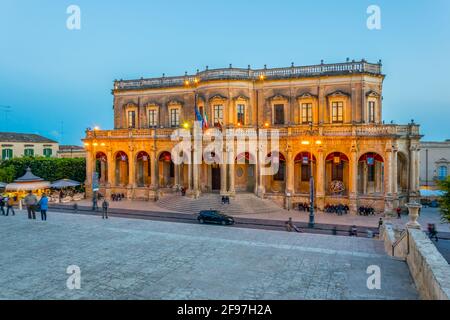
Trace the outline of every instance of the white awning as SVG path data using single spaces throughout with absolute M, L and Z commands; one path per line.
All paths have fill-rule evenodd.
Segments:
M 46 189 L 50 188 L 50 183 L 46 181 L 37 181 L 39 182 L 21 183 L 12 183 L 5 186 L 6 191 L 26 191 L 42 189 Z

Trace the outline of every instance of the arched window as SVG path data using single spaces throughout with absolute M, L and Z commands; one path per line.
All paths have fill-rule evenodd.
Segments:
M 448 174 L 448 170 L 447 166 L 441 166 L 439 167 L 438 176 L 439 180 L 445 180 L 447 178 Z

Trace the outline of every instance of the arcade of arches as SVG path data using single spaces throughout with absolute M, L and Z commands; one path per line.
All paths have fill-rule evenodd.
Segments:
M 346 149 L 341 147 L 338 151 L 325 147 L 328 141 L 324 141 L 322 146 L 315 146 L 311 148 L 302 148 L 300 143 L 280 143 L 282 151 L 264 154 L 260 152 L 243 152 L 236 155 L 234 151 L 223 152 L 229 163 L 234 159 L 233 164 L 221 164 L 220 159 L 212 152 L 204 152 L 202 164 L 192 165 L 185 163 L 175 165 L 168 147 L 161 148 L 145 147 L 136 151 L 132 148 L 123 147 L 116 151 L 106 149 L 95 151 L 88 150 L 89 162 L 87 166 L 89 180 L 94 170 L 98 173 L 100 187 L 100 191 L 108 197 L 113 193 L 125 193 L 129 199 L 149 200 L 158 198 L 162 194 L 184 187 L 187 191 L 187 195 L 196 197 L 201 193 L 215 192 L 232 196 L 237 193 L 248 192 L 270 199 L 286 207 L 309 201 L 310 179 L 313 175 L 316 198 L 316 206 L 320 209 L 327 204 L 343 203 L 348 204 L 353 211 L 360 205 L 369 205 L 381 210 L 390 210 L 407 201 L 418 189 L 418 177 L 415 176 L 417 161 L 410 163 L 411 153 L 416 157 L 417 149 L 395 148 L 388 149 L 374 148 L 363 152 L 355 149 L 353 143 Z M 278 171 L 272 175 L 261 175 L 262 169 L 269 167 L 275 158 L 278 163 Z M 298 150 L 291 146 L 299 146 Z

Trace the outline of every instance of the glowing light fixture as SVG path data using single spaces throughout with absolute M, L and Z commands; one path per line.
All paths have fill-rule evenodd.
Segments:
M 308 141 L 302 141 L 301 144 L 304 145 L 310 145 L 310 142 Z

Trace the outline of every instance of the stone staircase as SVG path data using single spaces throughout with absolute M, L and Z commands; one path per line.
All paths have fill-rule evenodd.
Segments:
M 261 199 L 250 193 L 241 193 L 230 199 L 230 204 L 223 205 L 221 202 L 221 196 L 218 194 L 202 194 L 198 199 L 172 194 L 167 194 L 155 203 L 160 207 L 175 212 L 195 214 L 202 210 L 207 210 L 211 209 L 216 210 L 220 210 L 222 213 L 235 216 L 245 214 L 255 214 L 279 212 L 284 210 L 270 200 L 265 199 Z

